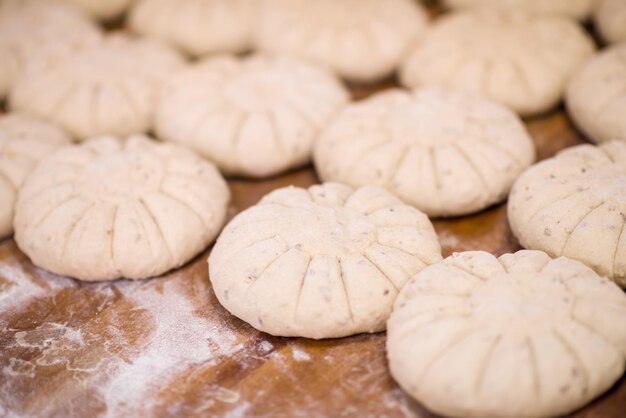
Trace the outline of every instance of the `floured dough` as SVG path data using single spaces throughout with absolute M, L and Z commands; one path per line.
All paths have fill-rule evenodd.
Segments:
M 426 266 L 441 260 L 441 250 L 433 227 L 425 215 L 378 187 L 365 187 L 355 190 L 337 183 L 327 183 L 306 189 L 291 187 L 279 189 L 267 195 L 256 205 L 239 214 L 227 225 L 217 241 L 208 260 L 210 277 L 216 296 L 225 308 L 257 329 L 274 335 L 316 338 L 334 338 L 365 332 L 375 332 L 383 330 L 397 292 L 411 276 Z
M 566 94 L 566 102 L 568 111 L 576 124 L 592 141 L 599 143 L 614 139 L 626 141 L 626 42 L 603 50 L 588 61 L 574 76 L 568 86 Z
M 134 0 L 63 0 L 66 2 L 80 9 L 89 15 L 101 20 L 108 20 L 116 18 L 123 14 Z
M 57 127 L 49 123 L 25 114 L 15 113 L 10 113 L 0 116 L 0 239 L 10 235 L 13 230 L 13 213 L 17 192 L 26 177 L 32 170 L 38 161 L 53 152 L 56 148 L 69 143 L 69 137 Z
M 125 140 L 107 136 L 91 139 L 80 145 L 66 147 L 44 159 L 27 179 L 19 193 L 15 211 L 15 239 L 20 249 L 29 256 L 33 263 L 54 273 L 88 281 L 109 280 L 119 278 L 140 279 L 159 275 L 183 264 L 212 242 L 225 220 L 229 196 L 227 185 L 213 165 L 185 148 L 170 144 L 160 144 L 141 136 L 133 136 Z
M 257 0 L 139 0 L 132 10 L 130 17 L 130 26 L 139 33 L 169 42 L 190 54 L 196 56 L 219 52 L 241 52 L 250 48 Z
M 493 10 L 481 10 L 448 14 L 439 19 L 417 45 L 403 65 L 401 72 L 401 79 L 404 85 L 411 87 L 437 84 L 480 93 L 506 105 L 523 116 L 533 115 L 550 110 L 560 101 L 568 79 L 594 51 L 594 44 L 589 35 L 575 22 L 563 17 L 553 16 L 533 16 L 517 12 L 500 12 Z
M 348 100 L 348 93 L 335 77 L 324 69 L 287 58 L 273 58 L 254 55 L 241 59 L 231 56 L 221 56 L 208 59 L 182 72 L 172 79 L 165 88 L 159 102 L 156 121 L 156 127 L 159 138 L 184 143 L 216 163 L 225 173 L 257 177 L 268 176 L 309 162 L 313 142 L 319 132 Z
M 427 14 L 418 3 L 410 0 L 262 0 L 261 5 L 259 28 L 257 35 L 257 45 L 261 50 L 276 53 L 287 54 L 307 59 L 322 64 L 335 71 L 342 77 L 356 82 L 366 82 L 385 77 L 392 73 L 426 26 Z
M 604 40 L 610 43 L 626 41 L 626 0 L 600 0 L 600 3 L 595 12 L 594 16 L 594 20 L 597 29 Z
M 0 5 L 0 100 L 5 96 L 18 74 L 30 71 L 35 68 L 44 67 L 65 57 L 82 48 L 93 45 L 100 41 L 101 33 L 94 23 L 77 11 L 56 0 L 1 0 Z
M 535 14 L 546 15 L 561 15 L 581 20 L 585 20 L 592 12 L 597 4 L 598 0 L 444 0 L 444 3 L 447 7 L 455 9 L 466 8 L 500 8 L 506 10 L 517 10 Z
M 610 141 L 599 146 L 583 145 L 567 149 L 551 159 L 541 162 L 524 173 L 515 184 L 510 195 L 508 210 L 509 221 L 513 232 L 524 247 L 544 251 L 553 256 L 563 255 L 584 262 L 601 274 L 612 278 L 622 287 L 626 288 L 626 230 L 624 226 L 626 219 L 626 142 Z
M 316 143 L 314 153 L 315 166 L 320 177 L 324 180 L 340 181 L 355 186 L 374 184 L 384 187 L 431 216 L 454 216 L 475 212 L 504 199 L 516 177 L 534 161 L 535 155 L 533 142 L 519 118 L 505 107 L 476 95 L 438 88 L 424 88 L 410 92 L 390 90 L 349 106 L 331 123 Z
M 626 355 L 626 330 L 622 320 L 626 314 L 626 297 L 619 288 L 581 263 L 562 257 L 554 260 L 540 251 L 522 251 L 497 258 L 485 252 L 477 251 L 455 254 L 439 263 L 421 270 L 400 292 L 388 323 L 387 346 L 389 365 L 393 376 L 408 393 L 429 409 L 444 416 L 489 418 L 502 417 L 530 418 L 561 416 L 581 407 L 611 387 L 623 375 Z
M 129 38 L 123 35 L 112 35 L 100 44 L 82 50 L 68 58 L 18 79 L 10 95 L 10 106 L 14 109 L 26 111 L 54 121 L 80 140 L 102 134 L 126 135 L 145 132 L 150 129 L 157 95 L 162 82 L 183 64 L 182 58 L 172 50 L 154 41 Z

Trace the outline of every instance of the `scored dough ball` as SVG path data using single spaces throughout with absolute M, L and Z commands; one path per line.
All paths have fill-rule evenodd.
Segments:
M 382 78 L 391 74 L 404 57 L 416 39 L 423 31 L 426 25 L 427 15 L 422 6 L 411 0 L 263 0 L 261 8 L 257 44 L 261 50 L 276 53 L 286 54 L 310 60 L 326 66 L 336 72 L 342 77 L 356 82 L 367 82 Z
M 401 72 L 402 84 L 411 87 L 437 84 L 480 93 L 506 105 L 521 115 L 527 116 L 545 112 L 557 105 L 561 98 L 568 80 L 572 74 L 595 51 L 592 39 L 577 23 L 566 18 L 555 16 L 533 16 L 521 13 L 482 10 L 454 13 L 444 16 L 429 30 L 404 63 Z
M 20 249 L 37 265 L 54 273 L 88 281 L 110 280 L 119 278 L 140 279 L 156 276 L 184 264 L 211 243 L 224 223 L 230 194 L 226 184 L 215 167 L 185 148 L 170 144 L 156 143 L 143 136 L 133 136 L 125 140 L 108 136 L 91 139 L 79 145 L 65 147 L 43 160 L 26 180 L 19 193 L 15 211 L 15 239 Z
M 522 251 L 497 258 L 485 251 L 454 253 L 442 262 L 423 269 L 401 291 L 388 322 L 387 349 L 391 374 L 406 391 L 430 410 L 445 416 L 490 418 L 503 417 L 531 418 L 560 416 L 578 409 L 611 387 L 624 372 L 626 353 L 626 328 L 622 325 L 626 312 L 626 297 L 619 288 L 581 263 L 562 257 L 554 260 L 540 251 Z
M 57 127 L 49 123 L 25 114 L 15 113 L 11 113 L 0 116 L 0 240 L 13 232 L 13 213 L 17 192 L 26 177 L 30 173 L 37 162 L 57 148 L 69 143 L 69 137 Z
M 594 21 L 601 36 L 607 42 L 612 43 L 626 41 L 626 0 L 601 0 L 601 1 L 594 15 Z
M 124 13 L 128 8 L 133 0 L 64 0 L 65 2 L 78 8 L 89 15 L 101 20 L 110 20 L 118 17 Z
M 508 216 L 512 231 L 525 248 L 541 250 L 553 256 L 563 255 L 584 262 L 601 274 L 612 278 L 622 287 L 626 288 L 626 234 L 624 226 L 626 219 L 626 142 L 610 141 L 599 146 L 583 145 L 567 149 L 555 157 L 533 166 L 518 179 L 513 188 L 509 199 Z
M 568 86 L 566 94 L 566 100 L 567 108 L 576 125 L 594 142 L 599 143 L 615 139 L 626 141 L 626 42 L 607 48 L 591 58 L 574 76 Z
M 255 11 L 254 5 L 257 0 L 139 0 L 132 10 L 130 17 L 130 26 L 136 32 L 168 42 L 180 48 L 191 55 L 196 56 L 219 52 L 241 52 L 250 48 L 252 40 L 253 19 Z
M 370 186 L 355 190 L 337 183 L 326 183 L 305 189 L 292 187 L 282 188 L 267 195 L 256 205 L 239 214 L 227 225 L 217 241 L 208 260 L 210 280 L 218 300 L 230 312 L 259 330 L 278 336 L 298 336 L 319 339 L 341 337 L 364 332 L 377 332 L 383 330 L 395 296 L 409 278 L 424 267 L 441 260 L 441 251 L 433 226 L 423 213 L 407 205 L 383 189 Z
M 560 15 L 580 20 L 586 20 L 594 9 L 598 0 L 444 0 L 444 4 L 448 7 L 453 9 L 470 8 L 499 8 L 505 10 L 516 10 L 539 15 Z
M 381 185 L 430 216 L 455 216 L 476 212 L 504 199 L 516 177 L 533 163 L 535 156 L 534 144 L 524 126 L 516 115 L 499 104 L 472 94 L 438 88 L 425 88 L 410 92 L 390 90 L 349 106 L 331 123 L 315 144 L 314 156 L 315 166 L 321 179 L 344 182 L 354 187 L 370 184 Z
M 183 64 L 182 58 L 173 51 L 154 41 L 128 38 L 122 35 L 113 35 L 100 44 L 80 51 L 70 57 L 18 79 L 11 93 L 10 104 L 13 109 L 26 111 L 54 121 L 80 140 L 103 134 L 124 135 L 147 132 L 151 127 L 157 93 L 164 80 Z
M 256 55 L 241 59 L 230 56 L 221 56 L 205 60 L 183 71 L 173 78 L 164 89 L 159 101 L 156 122 L 156 129 L 159 137 L 170 141 L 182 142 L 216 163 L 225 173 L 255 177 L 265 177 L 307 163 L 310 159 L 313 142 L 318 133 L 348 100 L 348 93 L 335 77 L 324 69 L 286 58 L 273 58 Z

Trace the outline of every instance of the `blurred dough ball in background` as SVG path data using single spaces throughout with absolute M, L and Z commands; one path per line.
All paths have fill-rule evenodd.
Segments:
M 100 20 L 109 20 L 117 18 L 125 12 L 134 0 L 63 0 L 67 3 L 77 7 L 89 15 Z
M 594 16 L 594 20 L 597 29 L 603 40 L 609 43 L 614 43 L 624 41 L 626 41 L 626 0 L 601 0 Z
M 473 8 L 499 8 L 505 10 L 517 10 L 535 14 L 552 15 L 560 15 L 573 18 L 580 20 L 586 20 L 593 11 L 598 0 L 443 0 L 444 5 L 452 9 Z

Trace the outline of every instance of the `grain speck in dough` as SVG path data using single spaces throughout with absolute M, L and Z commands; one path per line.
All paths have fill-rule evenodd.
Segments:
M 370 82 L 390 75 L 404 58 L 412 45 L 426 27 L 427 15 L 420 3 L 410 0 L 262 0 L 256 42 L 260 50 L 273 53 L 287 54 L 309 60 L 327 66 L 345 79 L 358 82 Z
M 165 87 L 159 101 L 156 120 L 157 135 L 162 139 L 186 144 L 217 164 L 224 173 L 254 177 L 266 177 L 310 162 L 313 143 L 319 132 L 349 99 L 348 93 L 335 76 L 326 69 L 289 58 L 255 55 L 244 58 L 224 55 L 207 59 L 177 74 Z
M 568 111 L 575 123 L 586 135 L 589 139 L 597 143 L 618 139 L 626 142 L 626 41 L 603 50 L 588 60 L 574 76 L 570 82 L 566 94 L 566 102 Z
M 574 18 L 580 20 L 584 20 L 589 17 L 599 0 L 443 0 L 444 4 L 448 7 L 453 9 L 472 8 L 499 8 L 505 10 L 516 10 L 539 15 L 559 15 Z
M 156 276 L 184 264 L 213 241 L 224 222 L 230 194 L 225 182 L 215 167 L 186 148 L 171 144 L 161 144 L 142 136 L 133 136 L 125 139 L 107 136 L 91 139 L 80 145 L 64 147 L 42 161 L 28 177 L 19 193 L 15 211 L 15 239 L 20 249 L 38 266 L 57 274 L 88 281 L 109 280 L 120 278 L 139 279 Z
M 355 190 L 337 183 L 326 183 L 305 189 L 292 187 L 282 188 L 268 194 L 256 205 L 239 214 L 227 225 L 217 241 L 209 258 L 209 276 L 218 300 L 230 312 L 261 331 L 280 336 L 299 336 L 318 339 L 341 337 L 364 332 L 377 332 L 383 330 L 395 296 L 409 278 L 424 267 L 441 260 L 441 251 L 433 226 L 423 213 L 407 205 L 382 188 L 369 186 Z
M 454 253 L 442 262 L 423 269 L 401 291 L 388 322 L 387 349 L 391 374 L 408 393 L 433 412 L 446 416 L 486 418 L 508 417 L 531 418 L 561 416 L 582 407 L 611 387 L 623 375 L 626 356 L 626 330 L 622 320 L 626 314 L 626 297 L 619 288 L 581 263 L 564 257 L 553 259 L 541 251 L 522 251 L 497 258 L 485 251 Z
M 516 177 L 534 162 L 535 151 L 533 142 L 521 121 L 515 114 L 503 106 L 477 95 L 439 88 L 426 88 L 408 92 L 397 89 L 384 92 L 346 107 L 324 132 L 315 144 L 314 159 L 318 174 L 324 181 L 339 181 L 354 187 L 373 184 L 384 187 L 432 217 L 463 215 L 481 210 L 504 199 Z
M 554 257 L 563 255 L 583 262 L 601 274 L 615 280 L 621 287 L 626 288 L 626 230 L 624 226 L 626 221 L 626 142 L 610 141 L 599 146 L 583 145 L 564 150 L 555 157 L 544 161 L 532 167 L 519 177 L 511 192 L 508 208 L 508 216 L 512 231 L 525 248 L 542 250 Z
M 559 103 L 569 79 L 577 69 L 594 51 L 594 44 L 591 38 L 578 23 L 567 18 L 556 16 L 534 16 L 522 13 L 491 10 L 479 10 L 452 13 L 441 18 L 430 28 L 405 61 L 401 70 L 401 82 L 407 86 L 442 85 L 479 93 L 508 106 L 523 117 L 548 111 Z
M 597 29 L 604 41 L 611 43 L 626 41 L 626 0 L 600 0 L 600 3 L 595 12 L 594 17 L 594 21 Z
M 57 148 L 69 143 L 70 139 L 61 129 L 47 122 L 26 114 L 16 113 L 11 113 L 0 116 L 0 240 L 13 232 L 13 213 L 17 193 L 27 175 L 32 171 L 37 162 L 51 153 Z
M 53 121 L 65 129 L 77 139 L 82 140 L 93 136 L 109 134 L 122 136 L 147 132 L 151 127 L 157 94 L 164 80 L 183 65 L 183 60 L 176 52 L 155 41 L 144 39 L 137 39 L 118 34 L 109 36 L 101 43 L 89 48 L 85 48 L 70 57 L 18 78 L 10 96 L 10 108 L 28 112 Z

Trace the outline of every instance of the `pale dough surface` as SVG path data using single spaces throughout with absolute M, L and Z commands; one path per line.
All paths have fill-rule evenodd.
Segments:
M 533 163 L 535 156 L 534 144 L 523 124 L 515 114 L 503 106 L 473 94 L 438 88 L 425 88 L 409 92 L 397 89 L 384 92 L 346 107 L 331 123 L 315 144 L 314 157 L 315 166 L 320 178 L 326 181 L 341 181 L 354 187 L 370 184 L 383 186 L 409 203 L 433 217 L 462 215 L 478 211 L 505 198 L 513 182 L 519 174 Z
M 481 10 L 457 12 L 442 16 L 431 27 L 409 55 L 401 69 L 401 80 L 404 85 L 411 87 L 430 85 L 441 85 L 479 93 L 508 106 L 522 116 L 528 116 L 545 112 L 557 105 L 561 99 L 569 78 L 593 52 L 595 47 L 591 38 L 578 23 L 567 18 L 558 16 L 535 16 L 518 12 L 511 12 L 487 9 Z
M 108 20 L 116 18 L 123 14 L 135 0 L 63 0 L 67 3 L 78 8 L 85 13 L 95 18 L 102 20 Z
M 405 204 L 385 190 L 377 187 L 365 187 L 354 190 L 338 183 L 327 183 L 306 189 L 291 187 L 278 189 L 265 196 L 259 203 L 238 215 L 225 227 L 209 257 L 209 276 L 218 300 L 233 314 L 260 330 L 277 336 L 299 336 L 318 339 L 341 337 L 364 332 L 377 332 L 383 330 L 395 296 L 409 278 L 424 267 L 441 260 L 441 251 L 433 226 L 423 213 Z
M 444 4 L 448 7 L 453 9 L 468 8 L 499 8 L 507 10 L 517 10 L 524 11 L 529 13 L 545 15 L 562 15 L 580 20 L 584 20 L 590 16 L 597 4 L 599 0 L 443 0 Z
M 215 167 L 186 148 L 170 144 L 161 144 L 142 136 L 131 136 L 127 140 L 106 136 L 91 139 L 79 145 L 64 147 L 43 160 L 27 179 L 19 193 L 15 211 L 15 239 L 20 249 L 38 266 L 57 274 L 88 281 L 110 280 L 120 278 L 139 279 L 157 276 L 182 265 L 209 245 L 217 235 L 225 220 L 230 195 L 227 185 Z
M 260 50 L 274 53 L 287 54 L 316 62 L 333 70 L 342 77 L 356 82 L 367 82 L 386 77 L 394 71 L 426 26 L 427 15 L 420 4 L 411 0 L 262 0 L 256 42 Z
M 626 41 L 626 0 L 600 0 L 600 3 L 595 12 L 594 16 L 594 20 L 597 29 L 603 39 L 607 42 L 614 43 Z
M 389 364 L 392 375 L 408 393 L 429 409 L 444 416 L 488 418 L 512 417 L 527 418 L 562 416 L 585 405 L 611 387 L 623 375 L 626 355 L 626 327 L 622 324 L 626 311 L 626 296 L 615 284 L 597 274 L 583 264 L 564 257 L 553 259 L 541 251 L 522 251 L 497 258 L 485 251 L 454 253 L 442 262 L 423 269 L 401 291 L 388 322 L 387 345 Z
M 624 226 L 626 221 L 626 142 L 610 141 L 599 146 L 583 145 L 564 150 L 555 157 L 544 161 L 532 167 L 520 177 L 513 187 L 509 200 L 508 215 L 512 231 L 525 248 L 542 250 L 554 257 L 563 255 L 583 262 L 601 274 L 609 277 L 626 289 L 626 230 Z
M 156 130 L 159 138 L 186 144 L 217 164 L 224 173 L 254 177 L 263 177 L 279 173 L 310 161 L 313 142 L 321 130 L 349 99 L 348 93 L 335 76 L 326 69 L 289 58 L 254 55 L 244 58 L 224 55 L 207 59 L 179 73 L 166 85 L 159 101 L 156 120 Z

